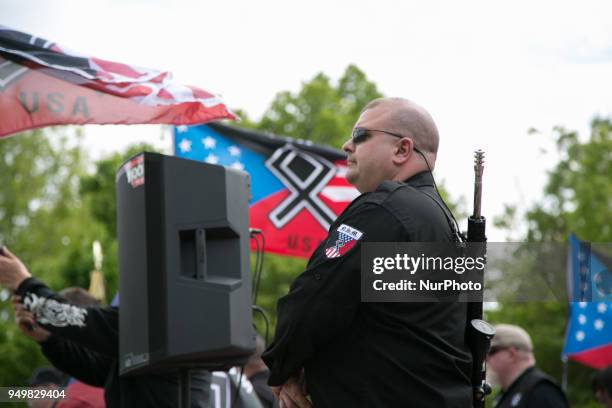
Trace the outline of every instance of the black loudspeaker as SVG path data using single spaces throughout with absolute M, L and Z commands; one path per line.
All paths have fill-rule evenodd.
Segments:
M 219 166 L 153 153 L 144 152 L 133 157 L 122 165 L 116 176 L 120 295 L 119 320 L 119 371 L 121 375 L 199 367 L 213 369 L 242 364 L 254 350 L 255 344 L 251 307 L 251 282 L 249 260 L 248 201 L 250 197 L 249 174 Z

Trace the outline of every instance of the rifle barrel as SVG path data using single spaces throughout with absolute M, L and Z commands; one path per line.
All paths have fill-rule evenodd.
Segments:
M 482 188 L 482 178 L 484 167 L 484 152 L 480 149 L 475 152 L 475 157 L 474 170 L 475 174 L 474 189 L 474 207 L 473 218 L 477 219 L 481 219 L 481 210 Z

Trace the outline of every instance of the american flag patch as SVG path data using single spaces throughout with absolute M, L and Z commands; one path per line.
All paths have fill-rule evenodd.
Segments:
M 342 256 L 350 250 L 356 243 L 362 237 L 363 233 L 345 224 L 341 224 L 333 233 L 328 241 L 332 244 L 324 250 L 327 258 L 336 258 Z

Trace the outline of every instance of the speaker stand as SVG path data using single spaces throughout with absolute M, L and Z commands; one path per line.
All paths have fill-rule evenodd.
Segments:
M 178 408 L 191 408 L 191 397 L 190 393 L 191 389 L 190 384 L 190 369 L 186 368 L 180 368 L 179 371 L 179 399 Z

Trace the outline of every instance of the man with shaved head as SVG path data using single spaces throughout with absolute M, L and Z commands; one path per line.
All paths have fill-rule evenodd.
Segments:
M 386 180 L 402 181 L 422 171 L 432 170 L 435 164 L 439 141 L 438 130 L 432 118 L 426 110 L 412 102 L 401 98 L 381 98 L 373 101 L 364 107 L 353 131 L 353 137 L 344 144 L 343 149 L 348 155 L 348 162 L 347 180 L 362 193 L 374 191 L 380 182 Z M 378 133 L 383 135 L 374 143 L 362 143 Z M 364 159 L 357 159 L 358 156 L 365 156 Z M 356 141 L 354 136 L 358 132 Z
M 362 242 L 453 242 L 459 239 L 453 216 L 438 194 L 431 171 L 435 165 L 439 141 L 438 130 L 431 116 L 425 109 L 411 101 L 399 98 L 376 99 L 365 106 L 353 128 L 351 138 L 342 146 L 347 155 L 347 178 L 362 194 L 351 203 L 330 228 L 328 237 L 314 252 L 305 271 L 292 283 L 289 293 L 278 301 L 278 319 L 274 341 L 262 356 L 271 371 L 269 381 L 284 407 L 304 407 L 312 404 L 316 407 L 374 407 L 465 408 L 472 407 L 471 356 L 465 341 L 467 303 L 361 302 L 360 250 Z M 305 377 L 305 388 L 300 380 Z

